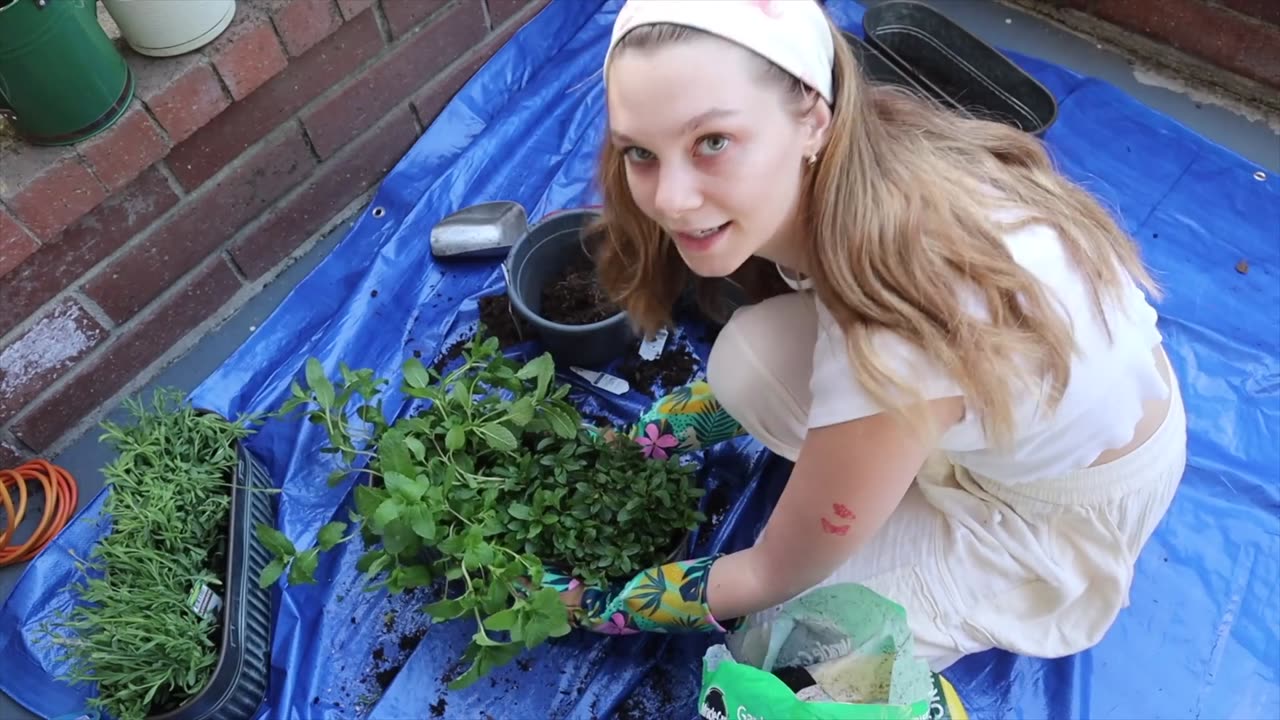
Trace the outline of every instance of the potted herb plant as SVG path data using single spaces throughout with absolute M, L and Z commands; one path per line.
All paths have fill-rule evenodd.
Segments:
M 157 390 L 149 407 L 137 398 L 126 402 L 132 423 L 103 422 L 104 438 L 119 453 L 104 470 L 109 493 L 102 512 L 110 527 L 80 564 L 86 576 L 77 588 L 80 602 L 46 628 L 53 641 L 64 647 L 72 669 L 66 680 L 96 685 L 97 695 L 89 704 L 119 720 L 190 720 L 256 708 L 265 696 L 269 671 L 270 595 L 254 582 L 270 558 L 252 528 L 273 518 L 273 483 L 243 444 L 252 431 L 249 425 L 191 408 L 179 390 Z
M 315 358 L 306 363 L 306 388 L 296 382 L 282 413 L 304 407 L 309 420 L 324 427 L 341 465 L 330 477 L 335 483 L 354 470 L 363 480 L 355 486 L 351 524 L 337 520 L 320 529 L 315 547 L 301 549 L 269 524 L 258 527 L 262 541 L 277 554 L 260 579 L 268 587 L 287 573 L 288 583 L 313 583 L 319 554 L 359 535 L 368 542 L 357 568 L 392 593 L 434 585 L 440 598 L 425 609 L 435 621 L 472 620 L 477 626 L 463 659 L 471 664 L 449 687 L 462 689 L 524 651 L 570 631 L 557 589 L 540 585 L 545 567 L 554 566 L 590 583 L 623 578 L 678 555 L 689 532 L 706 518 L 697 508 L 703 490 L 697 486 L 695 467 L 678 459 L 655 457 L 642 443 L 613 439 L 584 425 L 580 414 L 566 399 L 570 386 L 555 381 L 555 364 L 548 352 L 523 363 L 500 353 L 497 339 L 479 335 L 464 345 L 456 369 L 429 369 L 413 357 L 404 363 L 400 389 L 423 406 L 387 423 L 380 398 L 387 381 L 375 379 L 371 371 L 341 368 L 342 381 L 333 383 Z

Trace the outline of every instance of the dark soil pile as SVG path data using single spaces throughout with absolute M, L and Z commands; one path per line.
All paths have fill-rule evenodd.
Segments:
M 489 335 L 498 339 L 500 346 L 504 348 L 516 345 L 532 336 L 532 329 L 515 312 L 506 293 L 483 297 L 478 300 L 480 321 Z
M 498 339 L 500 347 L 507 348 L 517 345 L 533 335 L 531 329 L 511 308 L 509 298 L 506 293 L 495 295 L 478 298 L 479 321 L 484 327 L 487 335 Z M 463 348 L 471 338 L 463 337 L 446 347 L 431 366 L 439 373 L 454 360 L 461 356 Z
M 618 367 L 618 375 L 627 381 L 633 389 L 643 393 L 651 392 L 656 383 L 661 393 L 665 393 L 688 383 L 698 366 L 699 360 L 686 347 L 668 348 L 654 360 L 646 360 L 638 354 L 638 343 Z
M 582 255 L 564 267 L 543 289 L 541 300 L 541 316 L 552 322 L 568 325 L 586 325 L 604 320 L 617 314 L 621 310 L 604 293 L 598 285 L 594 264 L 588 256 Z

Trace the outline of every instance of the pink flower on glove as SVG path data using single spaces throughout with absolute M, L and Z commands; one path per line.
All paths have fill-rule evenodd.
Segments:
M 662 434 L 656 424 L 651 423 L 646 426 L 645 437 L 641 437 L 635 440 L 645 448 L 644 452 L 647 457 L 664 460 L 669 457 L 667 449 L 676 447 L 679 443 L 675 436 L 670 434 Z
M 620 613 L 614 613 L 609 620 L 594 628 L 593 631 L 601 634 L 621 636 L 638 634 L 639 630 L 628 627 L 626 623 L 626 618 L 624 614 Z

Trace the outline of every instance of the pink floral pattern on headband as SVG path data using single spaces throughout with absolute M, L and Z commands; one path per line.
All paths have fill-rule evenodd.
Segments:
M 750 0 L 754 6 L 767 16 L 776 19 L 781 17 L 782 11 L 781 5 L 773 0 Z

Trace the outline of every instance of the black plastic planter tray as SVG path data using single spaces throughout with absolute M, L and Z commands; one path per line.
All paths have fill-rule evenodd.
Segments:
M 1056 119 L 1057 105 L 1052 93 L 1003 54 L 928 5 L 910 0 L 897 0 L 868 8 L 864 15 L 863 26 L 867 43 L 926 88 L 935 88 L 954 104 L 976 117 L 1002 122 L 1033 134 L 1042 134 Z
M 953 109 L 960 109 L 941 90 L 924 81 L 911 77 L 873 47 L 861 38 L 845 30 L 842 34 L 858 62 L 864 76 L 870 83 L 892 85 L 904 88 L 922 96 L 927 96 Z
M 605 365 L 625 353 L 634 337 L 628 316 L 623 311 L 598 322 L 581 325 L 568 325 L 550 321 L 541 316 L 541 298 L 544 287 L 564 266 L 583 254 L 588 254 L 586 230 L 599 216 L 598 210 L 576 209 L 554 213 L 533 226 L 514 244 L 504 266 L 507 274 L 508 294 L 514 310 L 532 327 L 558 367 L 574 365 L 588 367 Z
M 271 588 L 261 589 L 256 580 L 273 557 L 257 538 L 255 528 L 259 522 L 275 526 L 274 484 L 262 465 L 241 442 L 237 448 L 238 462 L 233 482 L 228 539 L 227 565 L 223 578 L 222 636 L 219 660 L 208 686 L 181 706 L 167 713 L 151 716 L 151 720 L 247 720 L 255 715 L 266 695 L 270 670 L 271 626 Z

